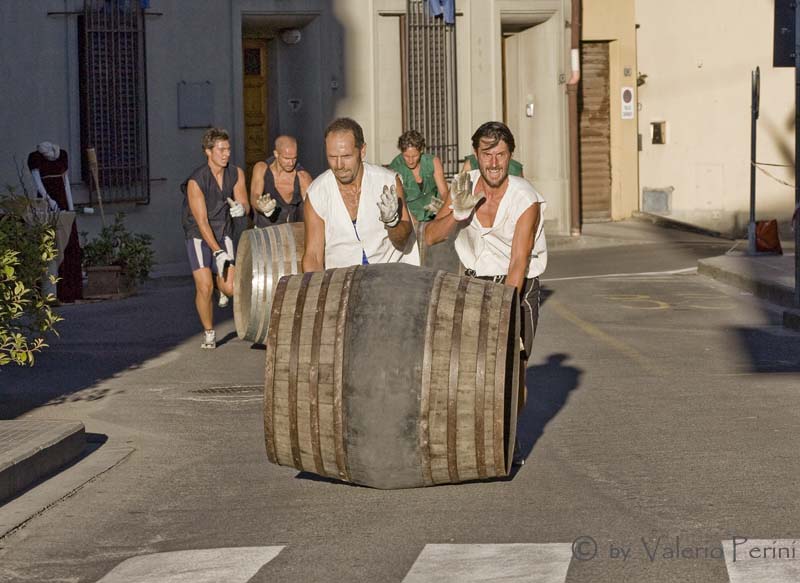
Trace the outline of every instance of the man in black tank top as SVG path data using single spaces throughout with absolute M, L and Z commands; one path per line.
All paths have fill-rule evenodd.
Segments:
M 220 293 L 220 308 L 227 305 L 229 296 L 233 296 L 234 262 L 234 251 L 231 236 L 232 218 L 244 216 L 249 210 L 244 174 L 241 169 L 229 163 L 230 157 L 230 144 L 227 131 L 217 128 L 211 128 L 203 135 L 202 146 L 208 161 L 196 169 L 181 186 L 184 195 L 182 223 L 185 233 L 187 251 L 196 288 L 195 304 L 204 332 L 204 341 L 200 347 L 210 349 L 216 347 L 216 336 L 213 327 L 213 311 L 212 299 L 215 281 Z
M 253 169 L 250 192 L 250 200 L 254 210 L 254 222 L 256 227 L 264 227 L 276 224 L 303 221 L 303 203 L 312 178 L 297 162 L 297 141 L 293 136 L 282 135 L 275 139 L 273 156 L 265 161 L 257 163 Z

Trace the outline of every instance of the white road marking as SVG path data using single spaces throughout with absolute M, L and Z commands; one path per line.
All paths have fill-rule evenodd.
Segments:
M 571 545 L 563 543 L 539 544 L 427 544 L 404 579 L 402 583 L 473 583 L 495 581 L 502 581 L 506 583 L 564 583 L 572 555 Z
M 247 583 L 262 567 L 273 559 L 283 550 L 284 546 L 269 546 L 267 547 L 242 547 L 179 551 L 150 554 L 129 558 L 121 563 L 96 583 Z
M 585 279 L 606 278 L 622 278 L 644 276 L 673 275 L 692 273 L 697 271 L 697 267 L 692 267 L 675 270 L 651 272 L 626 273 L 591 275 L 556 278 L 542 278 L 539 280 L 543 283 L 561 281 L 581 280 Z
M 722 541 L 730 583 L 792 583 L 800 581 L 800 539 L 770 539 L 750 540 L 744 537 L 735 537 L 728 540 Z

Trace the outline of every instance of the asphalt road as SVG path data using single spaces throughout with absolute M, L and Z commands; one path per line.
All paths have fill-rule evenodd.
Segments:
M 688 271 L 699 257 L 723 254 L 731 242 L 653 229 L 623 245 L 552 252 L 546 278 L 540 325 L 527 375 L 531 397 L 519 427 L 528 462 L 508 480 L 385 492 L 339 483 L 266 462 L 261 414 L 264 352 L 232 338 L 213 352 L 201 352 L 191 303 L 192 287 L 183 285 L 152 288 L 134 299 L 68 307 L 62 336 L 33 370 L 4 372 L 0 401 L 5 419 L 19 415 L 83 420 L 89 431 L 109 438 L 89 459 L 113 447 L 129 451 L 113 466 L 0 541 L 0 581 L 129 583 L 133 581 L 374 582 L 490 581 L 655 582 L 797 581 L 799 569 L 767 548 L 799 546 L 800 502 L 797 492 L 800 408 L 800 334 L 784 331 L 767 305 Z M 218 327 L 218 338 L 234 331 L 230 319 Z M 80 463 L 50 482 L 82 470 Z

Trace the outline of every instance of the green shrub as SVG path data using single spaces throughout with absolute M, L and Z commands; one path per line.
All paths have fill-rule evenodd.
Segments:
M 81 232 L 84 267 L 116 265 L 122 267 L 129 277 L 140 282 L 145 282 L 154 263 L 154 253 L 151 247 L 152 237 L 147 234 L 138 234 L 129 233 L 124 225 L 124 213 L 118 213 L 112 225 L 104 227 L 96 238 L 88 241 L 86 232 Z
M 47 275 L 47 264 L 57 256 L 55 237 L 55 223 L 57 216 L 51 213 L 40 214 L 33 211 L 30 200 L 10 190 L 0 194 L 0 366 L 11 363 L 33 366 L 35 353 L 46 347 L 45 337 L 48 332 L 57 333 L 55 324 L 63 319 L 50 308 L 57 301 L 53 294 L 43 294 L 41 285 L 44 277 L 50 277 L 54 284 L 56 278 Z

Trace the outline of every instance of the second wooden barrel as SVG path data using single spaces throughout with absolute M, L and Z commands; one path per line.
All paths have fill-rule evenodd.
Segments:
M 420 256 L 421 266 L 442 270 L 460 275 L 464 275 L 464 268 L 460 261 L 454 246 L 455 240 L 459 230 L 457 228 L 448 239 L 434 245 L 428 246 L 425 242 L 424 233 L 430 222 L 419 223 L 417 227 L 418 237 L 418 245 Z
M 265 343 L 274 292 L 280 278 L 284 275 L 302 273 L 302 258 L 304 250 L 304 223 L 286 223 L 284 224 L 247 230 L 242 233 L 236 253 L 236 268 L 234 282 L 234 318 L 238 338 L 260 344 Z
M 385 264 L 344 268 L 281 278 L 272 306 L 267 338 L 264 418 L 267 455 L 271 462 L 347 481 L 384 489 L 426 486 L 507 475 L 510 469 L 516 430 L 519 377 L 519 310 L 515 288 L 435 270 L 399 264 Z

